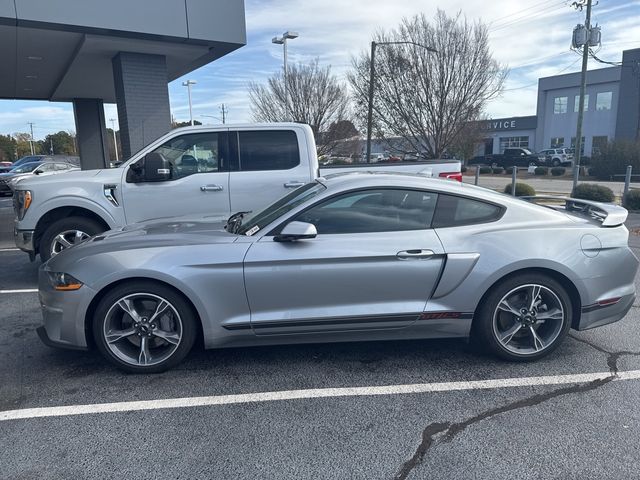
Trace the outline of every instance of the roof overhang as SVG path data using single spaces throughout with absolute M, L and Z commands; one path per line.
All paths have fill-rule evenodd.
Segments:
M 62 4 L 45 0 L 0 0 L 0 60 L 5 67 L 0 70 L 0 98 L 68 101 L 77 98 L 99 98 L 107 102 L 115 102 L 115 95 L 112 60 L 119 52 L 131 52 L 166 56 L 169 82 L 246 44 L 246 32 L 243 0 L 112 0 L 66 0 Z

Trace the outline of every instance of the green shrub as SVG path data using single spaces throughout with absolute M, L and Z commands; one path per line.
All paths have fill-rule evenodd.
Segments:
M 506 167 L 505 169 L 505 173 L 511 175 L 513 171 L 513 167 Z
M 495 174 L 502 174 L 504 170 L 502 167 L 495 167 L 493 168 L 492 169 L 492 173 Z
M 595 155 L 591 158 L 591 162 L 590 174 L 601 180 L 609 180 L 614 179 L 623 181 L 627 165 L 631 165 L 634 172 L 640 172 L 640 142 L 636 142 L 627 140 L 617 140 L 609 143 L 599 154 Z M 614 175 L 621 175 L 615 178 Z
M 563 167 L 553 167 L 552 169 L 551 167 L 551 172 L 552 176 L 561 176 L 565 174 L 566 173 L 566 169 Z
M 515 191 L 517 196 L 535 196 L 536 193 L 534 188 L 529 184 L 517 182 Z M 504 193 L 511 194 L 511 190 L 512 184 L 505 185 Z
M 575 187 L 571 193 L 571 197 L 576 198 L 601 202 L 609 203 L 614 201 L 615 197 L 613 191 L 609 188 L 605 186 L 594 184 L 589 184 L 583 183 Z
M 538 176 L 547 175 L 548 173 L 548 169 L 545 167 L 536 167 L 534 170 L 534 175 Z
M 480 174 L 487 174 L 492 173 L 492 168 L 488 166 L 481 166 L 483 167 L 479 167 L 480 171 Z
M 624 198 L 624 207 L 630 210 L 640 210 L 640 190 L 630 190 Z

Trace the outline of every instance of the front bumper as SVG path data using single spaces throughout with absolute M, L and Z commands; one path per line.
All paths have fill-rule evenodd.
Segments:
M 18 230 L 16 225 L 14 227 L 14 240 L 17 248 L 30 254 L 35 252 L 33 238 L 34 240 L 34 230 Z
M 64 348 L 86 350 L 88 346 L 85 318 L 87 310 L 96 292 L 85 285 L 75 291 L 56 291 L 50 283 L 47 272 L 44 265 L 39 268 L 39 298 L 43 320 L 43 324 L 37 331 L 40 338 L 46 345 Z

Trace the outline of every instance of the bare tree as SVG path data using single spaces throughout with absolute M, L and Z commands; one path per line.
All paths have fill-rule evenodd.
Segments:
M 455 154 L 457 158 L 463 161 L 463 163 L 471 159 L 476 151 L 478 144 L 481 144 L 486 136 L 485 119 L 480 119 L 476 121 L 471 121 L 464 124 L 457 135 L 452 140 L 448 147 L 448 151 Z
M 373 134 L 379 138 L 399 136 L 410 149 L 436 159 L 450 146 L 468 122 L 479 118 L 487 102 L 500 94 L 507 74 L 506 68 L 494 60 L 489 50 L 487 27 L 479 22 L 471 24 L 461 14 L 451 17 L 439 9 L 432 23 L 422 14 L 403 20 L 397 29 L 376 34 L 375 42 L 412 42 L 416 44 L 380 45 L 375 60 L 376 77 L 375 81 Z M 353 69 L 348 78 L 357 104 L 365 112 L 368 104 L 370 56 L 367 52 L 352 60 Z M 438 53 L 431 53 L 421 46 L 434 47 Z
M 269 79 L 266 85 L 251 82 L 249 86 L 252 113 L 255 120 L 261 122 L 275 122 L 290 121 L 309 124 L 314 133 L 320 154 L 327 153 L 334 147 L 334 141 L 323 143 L 323 133 L 328 132 L 331 125 L 347 118 L 349 109 L 349 96 L 345 85 L 340 83 L 335 76 L 331 74 L 331 66 L 320 67 L 317 59 L 309 65 L 291 65 L 288 69 L 287 79 L 288 99 L 286 93 L 284 76 L 282 72 L 276 74 Z

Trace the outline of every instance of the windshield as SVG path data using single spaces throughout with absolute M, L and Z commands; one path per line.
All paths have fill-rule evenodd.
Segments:
M 38 163 L 30 163 L 15 167 L 9 172 L 14 173 L 24 173 L 31 172 L 41 164 Z
M 524 153 L 528 155 L 532 155 L 533 154 L 531 150 L 524 148 L 523 149 Z
M 292 210 L 304 202 L 314 197 L 326 189 L 326 187 L 320 183 L 314 182 L 305 185 L 295 190 L 264 209 L 251 215 L 247 215 L 237 233 L 241 235 L 251 236 L 283 215 Z

